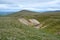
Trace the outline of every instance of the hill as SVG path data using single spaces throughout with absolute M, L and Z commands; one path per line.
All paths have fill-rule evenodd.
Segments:
M 46 12 L 42 13 L 29 11 L 25 10 L 23 10 L 12 14 L 0 17 L 0 39 L 3 40 L 60 40 L 60 12 L 55 13 L 57 12 Z M 29 26 L 25 25 L 18 21 L 18 20 L 20 17 L 23 18 L 28 19 L 32 19 L 33 18 L 39 21 L 42 25 L 41 27 L 45 27 L 46 28 L 41 28 L 37 29 L 33 27 L 35 26 Z
M 40 13 L 36 12 L 25 10 L 21 10 L 23 11 L 16 12 L 6 16 L 16 17 L 19 16 L 17 17 L 22 16 L 34 15 L 38 14 Z

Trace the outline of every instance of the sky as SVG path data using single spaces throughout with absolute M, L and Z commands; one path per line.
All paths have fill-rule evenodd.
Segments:
M 41 12 L 42 11 L 51 11 L 60 10 L 60 0 L 0 0 L 0 11 L 5 12 L 14 12 L 22 10 L 26 10 L 37 11 Z

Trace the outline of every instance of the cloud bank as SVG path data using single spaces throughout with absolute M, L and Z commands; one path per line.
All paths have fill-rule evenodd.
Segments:
M 38 11 L 51 11 L 60 10 L 60 0 L 0 0 L 0 11 L 9 11 L 7 12 L 12 11 L 17 11 L 24 10 L 25 8 L 25 10 Z

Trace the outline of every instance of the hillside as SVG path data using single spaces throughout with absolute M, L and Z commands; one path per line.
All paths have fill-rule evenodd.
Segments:
M 3 16 L 0 17 L 0 39 L 3 40 L 60 40 L 60 12 L 46 12 L 42 13 L 29 11 L 25 10 L 23 10 L 9 15 Z M 41 28 L 37 29 L 33 27 L 35 26 L 29 26 L 25 25 L 18 21 L 19 18 L 24 18 L 28 20 L 28 19 L 32 19 L 33 18 L 39 21 L 42 25 L 41 27 L 45 27 L 46 28 Z
M 25 16 L 32 15 L 36 15 L 40 13 L 36 12 L 25 10 L 21 10 L 23 11 L 16 12 L 12 14 L 6 16 L 14 17 Z

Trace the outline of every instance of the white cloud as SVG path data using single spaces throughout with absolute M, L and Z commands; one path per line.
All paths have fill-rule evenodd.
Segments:
M 30 10 L 37 11 L 41 10 L 39 11 L 44 10 L 48 10 L 46 11 L 51 10 L 60 10 L 60 4 L 57 3 L 60 3 L 60 0 L 29 0 L 31 1 L 27 0 L 1 0 L 7 4 L 0 4 L 0 9 L 4 9 L 8 10 L 6 9 L 14 10 L 18 9 L 19 10 L 25 9 Z M 10 3 L 10 4 L 9 5 L 9 3 Z
M 7 6 L 6 4 L 0 4 L 0 9 L 4 9 L 8 7 Z

